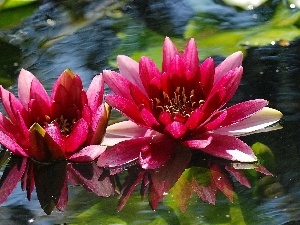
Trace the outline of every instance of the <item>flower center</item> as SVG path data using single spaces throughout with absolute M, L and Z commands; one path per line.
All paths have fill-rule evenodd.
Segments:
M 162 98 L 154 98 L 152 101 L 152 105 L 153 109 L 158 110 L 160 114 L 162 112 L 166 112 L 170 113 L 174 120 L 181 122 L 184 122 L 191 114 L 195 109 L 200 107 L 205 101 L 201 99 L 199 101 L 195 95 L 195 92 L 193 88 L 190 92 L 186 92 L 186 89 L 183 87 L 177 87 L 175 91 L 174 91 L 172 95 L 169 95 L 164 92 Z
M 60 130 L 63 135 L 67 135 L 71 133 L 71 128 L 73 124 L 75 121 L 75 120 L 74 118 L 71 122 L 69 119 L 65 119 L 63 115 L 62 115 L 57 119 L 58 125 L 59 123 Z

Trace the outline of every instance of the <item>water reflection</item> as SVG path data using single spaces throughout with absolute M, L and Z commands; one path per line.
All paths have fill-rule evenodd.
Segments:
M 256 189 L 247 189 L 234 183 L 238 198 L 232 204 L 219 195 L 216 206 L 208 206 L 194 196 L 189 200 L 186 214 L 181 214 L 174 205 L 172 198 L 167 196 L 155 212 L 150 209 L 147 202 L 141 202 L 139 194 L 135 192 L 124 209 L 120 213 L 116 213 L 117 199 L 96 197 L 81 187 L 68 186 L 69 192 L 69 201 L 66 212 L 62 213 L 54 211 L 52 215 L 46 217 L 39 204 L 38 199 L 34 191 L 30 202 L 24 200 L 24 194 L 19 186 L 0 208 L 1 221 L 5 224 L 26 224 L 33 219 L 35 224 L 49 224 L 70 222 L 77 217 L 74 223 L 80 224 L 80 217 L 84 221 L 92 221 L 97 214 L 104 219 L 96 218 L 104 224 L 114 223 L 140 223 L 149 224 L 154 220 L 168 224 L 183 224 L 179 221 L 184 221 L 188 224 L 214 224 L 220 221 L 230 223 L 230 210 L 237 215 L 242 215 L 247 224 L 283 224 L 290 225 L 298 224 L 300 219 L 300 191 L 299 173 L 300 153 L 300 144 L 299 135 L 300 129 L 299 114 L 300 110 L 299 59 L 299 39 L 286 46 L 282 46 L 278 44 L 262 47 L 248 48 L 244 63 L 244 74 L 242 83 L 235 98 L 236 101 L 258 98 L 269 99 L 271 107 L 281 110 L 284 114 L 283 130 L 269 133 L 250 136 L 243 139 L 247 143 L 252 144 L 259 141 L 267 145 L 272 149 L 276 163 L 274 173 L 275 177 L 267 181 L 262 179 L 258 185 L 258 193 L 266 192 L 261 195 L 251 192 Z M 171 1 L 143 1 L 125 2 L 123 7 L 117 8 L 116 14 L 101 14 L 104 10 L 92 11 L 104 3 L 117 1 L 85 1 L 80 7 L 76 6 L 45 1 L 31 17 L 18 27 L 0 32 L 1 40 L 17 47 L 9 47 L 10 51 L 15 58 L 8 63 L 18 62 L 18 66 L 30 69 L 45 85 L 49 91 L 57 75 L 67 67 L 82 75 L 86 87 L 94 74 L 98 73 L 103 69 L 111 68 L 113 64 L 109 60 L 113 58 L 114 48 L 121 43 L 120 38 L 124 33 L 120 32 L 119 26 L 124 26 L 131 33 L 126 42 L 122 44 L 123 54 L 129 54 L 140 48 L 146 48 L 147 43 L 137 46 L 141 38 L 135 33 L 138 29 L 146 38 L 148 34 L 144 29 L 145 25 L 158 33 L 158 37 L 167 35 L 182 36 L 185 24 L 192 14 L 189 10 L 191 4 L 187 5 L 185 1 L 177 1 L 168 10 L 164 9 Z M 257 20 L 250 19 L 254 11 L 247 11 L 242 18 L 236 19 L 233 13 L 229 23 L 222 21 L 223 28 L 234 26 L 240 27 L 253 25 Z M 266 6 L 267 12 L 262 8 L 257 9 L 263 14 L 268 15 L 258 22 L 263 23 L 273 14 L 273 10 L 279 1 L 270 1 Z M 91 180 L 90 174 L 83 174 L 81 166 L 74 165 L 71 169 L 74 176 L 83 175 L 77 180 Z M 90 12 L 97 14 L 98 19 L 88 20 L 84 25 L 82 18 Z M 137 22 L 125 26 L 129 21 L 117 18 L 120 12 Z M 5 73 L 12 74 L 20 68 L 11 67 Z M 227 11 L 221 10 L 221 17 L 227 18 Z M 16 84 L 12 88 L 16 94 Z M 226 7 L 231 13 L 235 10 Z M 18 49 L 21 49 L 22 58 Z M 144 21 L 140 18 L 142 14 Z

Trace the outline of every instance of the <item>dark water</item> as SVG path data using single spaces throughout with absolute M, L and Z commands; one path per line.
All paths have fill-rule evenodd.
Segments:
M 240 101 L 257 98 L 269 99 L 270 107 L 280 110 L 284 115 L 282 123 L 284 129 L 274 132 L 250 135 L 242 139 L 250 145 L 260 142 L 266 145 L 273 151 L 275 162 L 273 170 L 275 177 L 262 177 L 256 184 L 254 190 L 236 185 L 237 199 L 231 204 L 221 193 L 215 206 L 205 204 L 195 197 L 190 200 L 187 212 L 183 214 L 173 207 L 172 199 L 167 196 L 156 211 L 152 211 L 146 201 L 142 202 L 137 194 L 133 195 L 123 210 L 118 213 L 116 209 L 117 203 L 116 197 L 106 198 L 96 197 L 80 187 L 70 187 L 68 205 L 65 212 L 54 211 L 50 216 L 44 214 L 35 194 L 30 202 L 25 199 L 25 194 L 18 186 L 10 197 L 0 208 L 0 224 L 147 224 L 278 224 L 293 225 L 300 224 L 300 134 L 300 37 L 291 40 L 268 45 L 243 47 L 245 58 L 243 62 L 244 70 L 243 80 L 233 101 Z M 18 25 L 0 30 L 0 75 L 2 83 L 16 93 L 16 78 L 21 67 L 27 69 L 37 76 L 50 92 L 54 79 L 65 69 L 70 68 L 81 76 L 86 88 L 94 75 L 99 73 L 104 69 L 114 68 L 116 54 L 132 55 L 138 57 L 140 53 L 146 51 L 149 57 L 161 57 L 161 48 L 164 37 L 168 36 L 184 43 L 186 27 L 190 20 L 199 18 L 207 22 L 198 25 L 205 29 L 209 26 L 217 26 L 220 31 L 247 29 L 269 23 L 282 1 L 268 1 L 262 7 L 247 11 L 227 6 L 220 1 L 206 1 L 202 2 L 181 0 L 147 1 L 138 0 L 134 1 L 52 1 L 36 2 L 36 10 Z M 220 43 L 210 46 L 213 57 L 220 61 L 225 55 L 217 55 L 215 49 L 227 48 Z M 294 25 L 298 29 L 300 23 L 298 18 Z M 289 12 L 296 15 L 297 9 Z M 254 14 L 259 16 L 254 20 Z M 210 33 L 204 33 L 204 37 Z

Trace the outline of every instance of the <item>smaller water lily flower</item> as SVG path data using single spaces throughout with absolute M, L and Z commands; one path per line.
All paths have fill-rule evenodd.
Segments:
M 283 115 L 279 111 L 267 107 L 268 101 L 261 99 L 250 100 L 227 107 L 225 106 L 233 96 L 239 85 L 243 71 L 242 62 L 243 56 L 241 52 L 237 52 L 229 56 L 220 64 L 216 68 L 212 58 L 206 59 L 203 63 L 199 64 L 198 51 L 194 39 L 190 39 L 182 55 L 178 50 L 167 36 L 163 46 L 163 55 L 162 70 L 160 71 L 151 59 L 144 56 L 137 62 L 126 56 L 117 56 L 117 62 L 121 73 L 108 70 L 103 71 L 104 80 L 114 93 L 106 95 L 106 102 L 126 116 L 130 120 L 113 124 L 107 128 L 103 144 L 114 145 L 100 155 L 97 163 L 99 167 L 117 168 L 136 163 L 144 170 L 160 170 L 174 155 L 178 146 L 188 149 L 192 152 L 201 152 L 217 158 L 237 162 L 244 162 L 249 163 L 256 162 L 257 158 L 250 147 L 238 138 L 239 136 L 279 129 L 280 125 L 275 125 Z M 184 170 L 175 167 L 170 173 L 181 174 Z M 189 164 L 190 159 L 187 158 L 185 164 Z
M 0 87 L 1 100 L 7 116 L 0 113 L 0 143 L 12 154 L 0 180 L 0 203 L 4 202 L 20 180 L 22 180 L 22 188 L 27 191 L 28 200 L 35 185 L 42 208 L 49 214 L 55 206 L 61 211 L 65 208 L 67 201 L 67 182 L 69 178 L 77 183 L 84 180 L 84 173 L 79 173 L 74 170 L 76 163 L 92 163 L 106 148 L 100 145 L 105 131 L 110 111 L 110 107 L 103 103 L 103 81 L 102 76 L 98 75 L 94 77 L 87 91 L 83 90 L 82 81 L 78 75 L 67 69 L 60 75 L 54 84 L 50 97 L 43 86 L 33 74 L 26 70 L 22 69 L 18 79 L 18 98 L 4 88 Z M 98 175 L 91 178 L 90 183 L 86 180 L 85 187 L 90 190 L 96 190 L 95 185 L 105 186 L 102 195 L 110 195 L 114 190 L 108 178 L 101 184 L 97 181 L 102 169 L 93 170 Z M 8 160 L 7 154 L 3 154 L 3 161 Z M 48 199 L 44 201 L 45 195 Z

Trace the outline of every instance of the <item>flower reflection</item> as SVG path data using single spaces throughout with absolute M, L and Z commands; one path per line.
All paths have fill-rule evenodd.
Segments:
M 104 179 L 104 182 L 97 181 L 102 172 L 101 168 L 92 167 L 91 176 L 86 176 L 76 163 L 86 163 L 95 160 L 106 148 L 99 145 L 104 134 L 110 110 L 108 106 L 102 103 L 103 95 L 103 81 L 101 76 L 95 76 L 88 90 L 84 91 L 80 77 L 69 70 L 64 71 L 59 77 L 54 84 L 51 96 L 49 97 L 43 86 L 34 75 L 25 70 L 21 70 L 18 81 L 18 99 L 13 94 L 1 87 L 1 100 L 8 117 L 0 113 L 0 142 L 8 151 L 2 157 L 2 162 L 8 161 L 0 181 L 0 203 L 5 201 L 17 184 L 21 180 L 22 189 L 27 191 L 27 198 L 31 199 L 31 194 L 35 186 L 40 203 L 45 212 L 49 214 L 55 206 L 61 211 L 65 208 L 67 201 L 67 184 L 68 180 L 81 184 L 87 189 L 103 196 L 110 195 L 114 191 L 109 179 Z M 102 190 L 96 190 L 95 185 L 106 185 Z
M 183 53 L 180 53 L 170 39 L 166 37 L 163 48 L 163 60 L 161 73 L 152 60 L 143 56 L 138 63 L 126 56 L 118 56 L 117 61 L 120 69 L 120 73 L 108 70 L 103 72 L 104 80 L 114 93 L 106 96 L 107 102 L 126 116 L 130 120 L 114 124 L 107 128 L 104 144 L 114 145 L 99 156 L 98 163 L 99 167 L 120 168 L 125 165 L 138 163 L 138 168 L 142 168 L 139 172 L 135 181 L 127 187 L 135 186 L 138 182 L 149 183 L 149 196 L 151 205 L 154 210 L 162 197 L 162 193 L 170 189 L 190 162 L 190 152 L 200 152 L 224 160 L 252 163 L 258 161 L 251 148 L 237 137 L 243 135 L 260 132 L 264 132 L 280 128 L 275 125 L 282 115 L 279 111 L 266 107 L 268 101 L 261 99 L 250 100 L 225 108 L 224 107 L 233 96 L 237 89 L 241 79 L 243 70 L 241 65 L 243 56 L 241 52 L 237 52 L 229 56 L 219 65 L 215 67 L 213 59 L 209 58 L 199 65 L 198 51 L 193 38 L 189 41 Z M 208 167 L 211 172 L 216 171 L 221 175 L 221 171 L 216 164 Z M 225 180 L 220 186 L 216 185 L 220 190 L 223 184 L 230 189 Z M 177 158 L 177 163 L 170 163 Z M 131 191 L 130 187 L 127 192 Z

